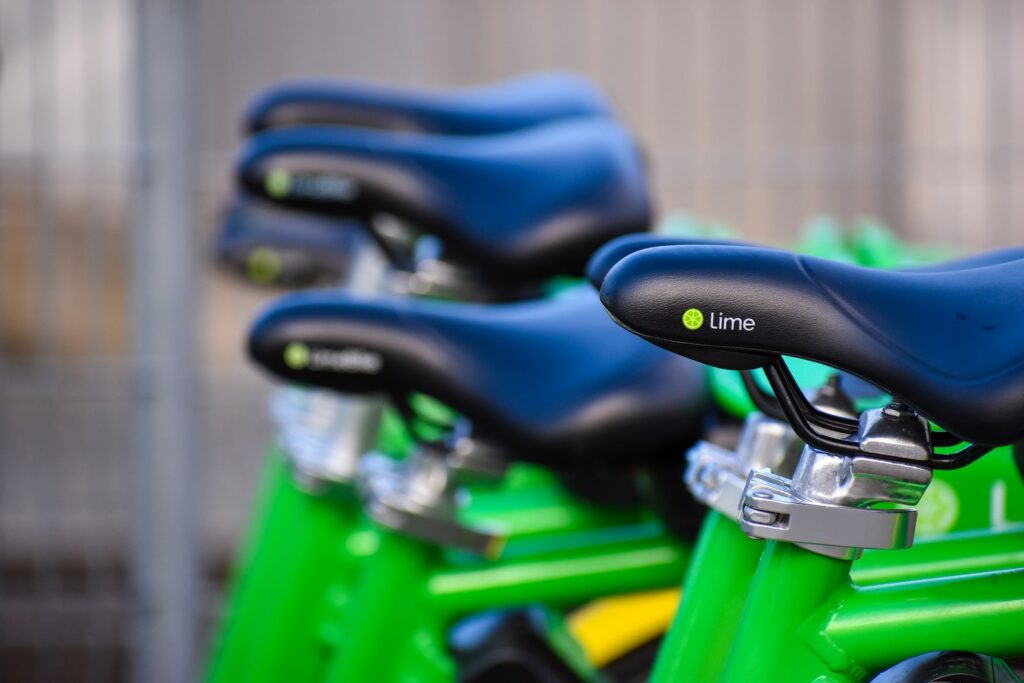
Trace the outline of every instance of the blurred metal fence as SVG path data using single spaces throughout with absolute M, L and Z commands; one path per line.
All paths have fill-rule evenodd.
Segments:
M 162 8 L 185 9 L 187 3 L 122 0 L 3 0 L 0 4 L 0 334 L 0 679 L 24 681 L 184 680 L 203 644 L 204 627 L 217 606 L 227 562 L 246 512 L 267 433 L 263 423 L 262 386 L 237 357 L 241 324 L 230 327 L 232 363 L 216 365 L 223 353 L 203 354 L 210 362 L 199 386 L 168 393 L 178 376 L 198 374 L 205 367 L 186 353 L 175 328 L 188 337 L 201 317 L 203 297 L 192 295 L 211 290 L 211 274 L 191 283 L 188 265 L 207 271 L 202 252 L 173 254 L 194 228 L 187 200 L 198 180 L 186 161 L 168 159 L 167 122 L 158 118 L 194 105 L 193 85 L 180 92 L 190 102 L 159 101 L 175 87 L 164 80 L 185 49 L 144 40 L 145 13 L 155 14 L 159 32 L 170 30 Z M 181 206 L 147 208 L 147 191 L 183 180 L 187 183 L 169 196 Z M 257 301 L 229 291 L 212 297 L 245 318 Z M 188 444 L 205 443 L 190 481 L 174 489 L 172 478 L 182 479 L 180 464 L 197 461 Z M 200 531 L 188 526 L 185 513 L 193 507 L 187 497 L 199 500 Z M 161 425 L 190 432 L 153 439 Z M 163 143 L 144 150 L 137 142 L 143 138 Z M 154 78 L 149 94 L 135 84 Z M 167 366 L 184 356 L 191 367 Z M 167 596 L 175 585 L 185 594 Z M 193 586 L 201 571 L 206 582 Z
M 189 97 L 197 115 L 189 190 L 196 198 L 192 256 L 198 273 L 188 289 L 198 345 L 196 397 L 188 407 L 196 422 L 197 572 L 194 643 L 199 646 L 216 611 L 226 566 L 247 513 L 268 431 L 263 418 L 265 383 L 246 367 L 240 351 L 245 323 L 267 294 L 250 292 L 212 273 L 204 255 L 226 189 L 240 108 L 253 90 L 279 77 L 339 75 L 423 85 L 460 85 L 547 67 L 578 69 L 599 81 L 649 150 L 659 206 L 721 218 L 757 240 L 791 239 L 803 218 L 826 210 L 846 219 L 870 213 L 908 236 L 974 248 L 1022 241 L 1022 164 L 1024 8 L 1011 0 L 985 2 L 758 0 L 749 1 L 485 0 L 302 0 L 160 0 L 192 11 L 193 73 Z M 139 645 L 138 617 L 154 606 L 140 602 L 133 524 L 155 511 L 152 497 L 136 495 L 138 404 L 149 396 L 139 382 L 140 352 L 133 303 L 147 304 L 133 284 L 152 264 L 133 231 L 138 199 L 145 186 L 138 139 L 139 24 L 135 0 L 0 0 L 0 660 L 0 678 L 20 681 L 121 680 L 131 678 Z

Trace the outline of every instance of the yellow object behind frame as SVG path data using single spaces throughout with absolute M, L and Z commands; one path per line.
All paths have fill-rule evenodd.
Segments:
M 616 596 L 594 601 L 578 609 L 569 616 L 567 626 L 584 651 L 589 661 L 596 667 L 602 667 L 659 636 L 666 632 L 676 612 L 681 592 L 678 587 Z

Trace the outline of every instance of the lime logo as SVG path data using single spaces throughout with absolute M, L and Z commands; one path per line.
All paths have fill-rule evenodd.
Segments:
M 260 284 L 269 284 L 274 282 L 280 274 L 282 267 L 282 260 L 280 255 L 276 250 L 266 247 L 259 247 L 250 252 L 247 261 L 247 270 L 249 278 L 253 281 Z
M 293 370 L 326 371 L 350 374 L 378 374 L 383 366 L 383 357 L 375 351 L 352 347 L 341 349 L 335 349 L 320 347 L 310 347 L 300 342 L 291 342 L 285 348 L 283 354 L 284 363 Z
M 300 370 L 305 368 L 309 365 L 310 357 L 310 350 L 306 345 L 300 342 L 291 342 L 284 348 L 284 361 L 287 366 L 295 370 Z
M 934 479 L 918 503 L 917 533 L 922 536 L 932 536 L 942 534 L 952 530 L 959 518 L 960 510 L 959 498 L 954 488 L 947 481 L 940 479 Z
M 689 308 L 682 314 L 682 323 L 688 330 L 695 331 L 703 327 L 706 320 L 709 330 L 729 332 L 753 332 L 756 326 L 755 319 L 727 315 L 722 312 L 710 311 L 706 316 L 701 310 L 694 308 Z
M 693 331 L 698 329 L 703 325 L 704 319 L 703 313 L 699 310 L 695 308 L 687 309 L 682 316 L 682 323 L 687 329 Z
M 266 193 L 273 198 L 282 198 L 290 194 L 292 187 L 292 175 L 288 170 L 279 168 L 269 172 L 265 179 L 264 185 Z

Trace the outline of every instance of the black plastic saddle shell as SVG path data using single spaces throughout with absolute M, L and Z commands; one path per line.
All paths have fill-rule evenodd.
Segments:
M 709 364 L 736 369 L 761 367 L 783 355 L 807 358 L 859 376 L 904 401 L 943 428 L 971 442 L 988 445 L 1012 444 L 1024 435 L 1024 260 L 998 252 L 931 269 L 904 271 L 875 270 L 769 249 L 710 246 L 664 246 L 639 251 L 621 260 L 606 274 L 601 300 L 619 324 L 658 345 Z
M 256 362 L 281 379 L 351 393 L 380 392 L 400 398 L 415 392 L 429 394 L 471 420 L 475 437 L 514 457 L 558 468 L 622 463 L 634 465 L 646 459 L 676 459 L 698 435 L 707 402 L 706 379 L 700 365 L 654 347 L 621 329 L 608 319 L 593 290 L 581 288 L 563 297 L 542 301 L 488 306 L 395 298 L 369 300 L 337 292 L 312 292 L 284 297 L 261 315 L 249 335 L 249 353 Z
M 734 246 L 754 246 L 747 243 L 729 239 L 652 233 L 637 233 L 622 236 L 610 241 L 605 244 L 591 256 L 586 269 L 586 277 L 595 289 L 600 290 L 606 275 L 620 260 L 638 251 L 661 246 L 706 246 L 711 245 Z
M 282 206 L 368 220 L 381 213 L 394 216 L 443 242 L 445 259 L 474 267 L 491 280 L 530 281 L 561 275 L 581 275 L 590 255 L 609 239 L 649 229 L 651 210 L 643 164 L 634 140 L 622 127 L 609 120 L 589 119 L 552 124 L 506 134 L 472 138 L 407 134 L 337 128 L 291 128 L 267 132 L 251 139 L 238 163 L 239 179 L 245 191 Z
M 328 125 L 359 126 L 451 135 L 479 135 L 500 133 L 569 118 L 612 115 L 610 105 L 593 83 L 575 74 L 560 72 L 545 72 L 526 75 L 487 85 L 466 88 L 430 90 L 348 80 L 295 80 L 280 82 L 260 92 L 249 104 L 243 118 L 243 128 L 251 134 L 275 127 L 306 125 Z
M 619 261 L 632 254 L 645 249 L 664 246 L 724 246 L 766 249 L 774 249 L 762 245 L 725 238 L 649 233 L 637 233 L 620 237 L 608 242 L 593 254 L 587 266 L 586 277 L 596 289 L 600 290 L 606 275 Z M 948 271 L 992 265 L 1024 258 L 1024 247 L 1010 247 L 999 250 L 967 256 L 944 262 L 901 267 L 899 270 L 910 272 Z

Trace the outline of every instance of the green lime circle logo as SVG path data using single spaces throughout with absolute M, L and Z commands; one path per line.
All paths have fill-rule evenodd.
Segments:
M 291 192 L 292 186 L 292 177 L 290 172 L 286 169 L 278 168 L 270 171 L 267 175 L 264 182 L 265 190 L 268 196 L 272 198 L 282 198 L 286 196 Z
M 259 247 L 250 252 L 246 263 L 248 276 L 253 281 L 260 284 L 270 284 L 276 280 L 282 269 L 282 260 L 280 254 L 274 249 L 266 247 Z
M 682 323 L 687 329 L 693 331 L 698 329 L 703 325 L 704 317 L 701 311 L 695 308 L 690 308 L 685 311 L 682 316 Z
M 952 485 L 941 479 L 934 479 L 920 500 L 917 507 L 918 511 L 916 533 L 923 537 L 938 535 L 951 531 L 959 520 L 960 507 L 958 495 Z
M 291 342 L 285 347 L 283 356 L 285 364 L 289 367 L 295 370 L 301 370 L 308 366 L 310 358 L 310 350 L 306 345 L 300 342 Z

